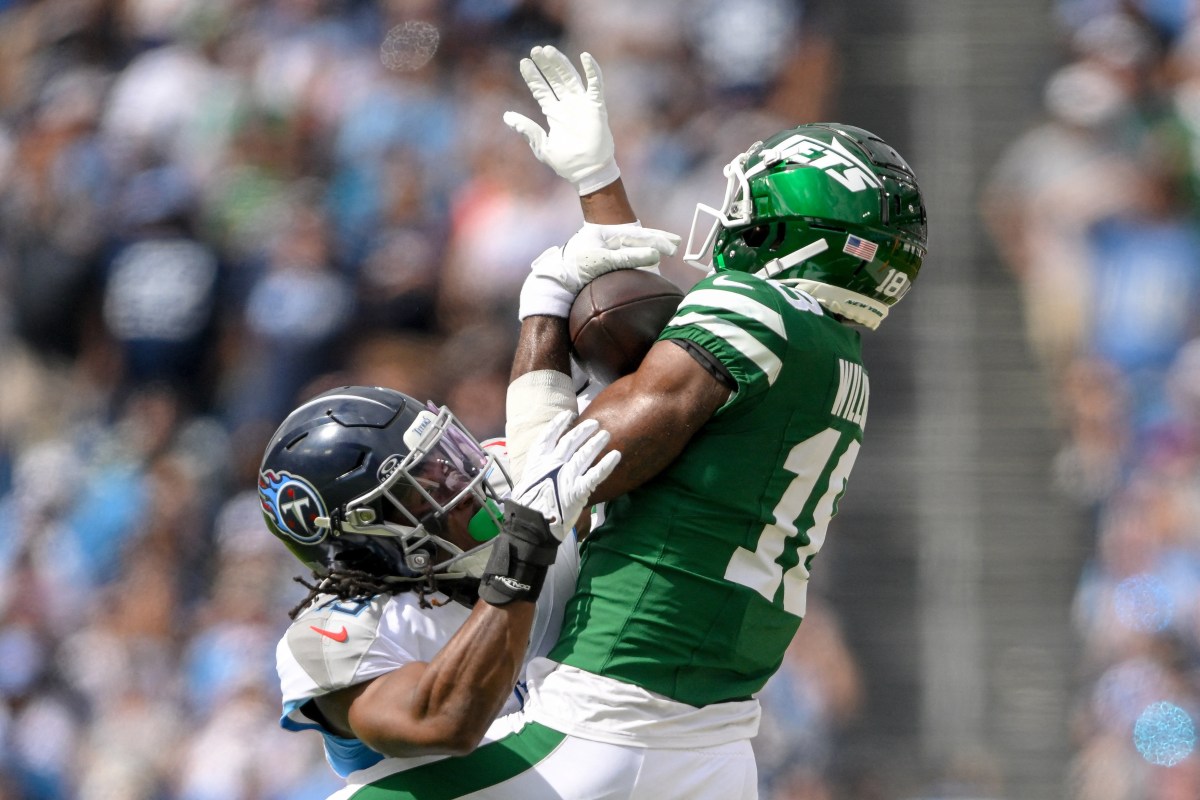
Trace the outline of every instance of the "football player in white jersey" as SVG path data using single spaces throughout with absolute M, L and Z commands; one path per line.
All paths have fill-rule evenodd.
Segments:
M 612 470 L 620 456 L 594 459 L 608 440 L 597 424 L 563 433 L 575 415 L 565 413 L 529 451 L 527 478 L 512 488 L 497 448 L 483 448 L 449 411 L 382 387 L 351 386 L 329 391 L 301 405 L 287 417 L 268 444 L 260 470 L 259 491 L 267 526 L 315 575 L 276 651 L 284 705 L 281 725 L 288 730 L 316 730 L 323 736 L 329 764 L 344 778 L 385 762 L 388 774 L 474 749 L 497 714 L 521 706 L 520 678 L 526 660 L 545 652 L 558 634 L 564 598 L 573 591 L 578 563 L 572 527 L 594 487 Z

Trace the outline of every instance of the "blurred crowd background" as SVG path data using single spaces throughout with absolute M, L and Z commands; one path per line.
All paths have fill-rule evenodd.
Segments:
M 1021 287 L 1026 337 L 1050 388 L 1063 439 L 1052 469 L 1055 485 L 1085 513 L 1091 542 L 1075 595 L 1072 617 L 1081 646 L 1078 693 L 1069 722 L 1075 755 L 1067 775 L 1070 796 L 1100 800 L 1200 797 L 1200 763 L 1194 754 L 1200 709 L 1200 333 L 1200 26 L 1194 4 L 1174 2 L 1102 3 L 1076 1 L 1055 4 L 1066 46 L 1064 58 L 1043 85 L 1044 115 L 1011 143 L 992 172 L 979 201 L 995 245 Z
M 534 43 L 594 53 L 604 69 L 620 164 L 644 223 L 687 234 L 695 202 L 719 199 L 722 165 L 756 139 L 800 122 L 836 118 L 849 86 L 837 52 L 872 3 L 790 0 L 89 0 L 0 1 L 0 800 L 316 800 L 340 786 L 323 761 L 317 736 L 281 732 L 273 648 L 303 590 L 290 579 L 302 569 L 264 529 L 254 485 L 267 436 L 300 399 L 337 384 L 376 383 L 449 405 L 479 438 L 502 434 L 505 383 L 516 335 L 516 296 L 531 259 L 578 228 L 577 199 L 499 119 L 508 108 L 536 114 L 515 65 Z M 1200 179 L 1200 16 L 1186 0 L 1056 0 L 1043 10 L 1060 48 L 1042 86 L 1044 114 L 1009 144 L 976 198 L 998 254 L 1021 292 L 1029 354 L 1044 377 L 1062 446 L 1048 472 L 1089 528 L 1073 613 L 1079 647 L 1077 690 L 1062 729 L 1073 754 L 1052 794 L 1087 800 L 1200 797 L 1200 761 L 1193 752 L 1200 709 Z M 767 687 L 759 756 L 764 799 L 1006 797 L 995 774 L 951 786 L 848 778 L 838 750 L 850 727 L 871 728 L 870 682 L 818 577 L 808 616 L 780 674 Z M 685 287 L 700 276 L 673 260 L 662 271 Z M 879 134 L 899 145 L 906 137 L 901 116 Z M 931 208 L 932 271 L 937 270 L 938 210 Z

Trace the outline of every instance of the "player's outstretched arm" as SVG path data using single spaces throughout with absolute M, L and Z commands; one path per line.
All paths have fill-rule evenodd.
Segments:
M 573 299 L 586 282 L 611 269 L 656 266 L 661 255 L 673 254 L 680 240 L 672 234 L 641 228 L 616 165 L 614 142 L 609 128 L 602 73 L 598 64 L 587 52 L 581 55 L 586 84 L 565 54 L 552 47 L 535 47 L 520 66 L 522 75 L 544 115 L 548 130 L 516 112 L 506 112 L 504 122 L 525 137 L 536 157 L 578 188 L 584 225 L 565 247 L 548 249 L 535 263 L 522 291 L 519 315 L 522 325 L 510 377 L 506 433 L 514 471 L 521 476 L 525 443 L 558 411 L 576 407 L 571 379 L 567 319 Z
M 638 222 L 627 197 L 615 156 L 615 143 L 609 126 L 602 71 L 590 53 L 583 52 L 580 57 L 584 74 L 583 78 L 566 55 L 552 46 L 539 46 L 532 49 L 529 57 L 520 61 L 520 72 L 545 118 L 547 128 L 516 112 L 510 110 L 503 115 L 504 122 L 524 137 L 537 158 L 579 190 L 584 221 L 603 225 L 618 225 Z
M 580 198 L 581 209 L 585 223 L 607 226 L 621 226 L 639 223 L 625 189 L 623 179 L 619 178 L 610 184 Z
M 637 371 L 619 379 L 599 393 L 579 419 L 596 419 L 612 438 L 609 446 L 624 454 L 622 461 L 591 497 L 592 503 L 608 501 L 641 485 L 656 475 L 676 458 L 694 434 L 729 399 L 730 389 L 675 342 L 661 340 L 651 348 Z M 547 373 L 556 356 L 565 362 L 566 321 L 553 317 L 535 317 L 524 321 L 514 364 L 514 377 L 520 367 L 527 370 L 525 381 Z M 530 414 L 528 406 L 522 407 L 523 401 L 534 394 L 530 391 L 514 392 L 514 387 L 521 387 L 515 377 L 510 389 L 509 414 Z

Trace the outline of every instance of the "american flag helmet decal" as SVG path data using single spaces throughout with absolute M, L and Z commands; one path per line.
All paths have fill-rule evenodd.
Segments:
M 843 250 L 845 252 L 869 262 L 874 259 L 878 246 L 877 244 L 854 235 L 848 235 Z

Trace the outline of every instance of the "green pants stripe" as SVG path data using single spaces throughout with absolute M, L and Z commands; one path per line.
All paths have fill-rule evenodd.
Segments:
M 520 733 L 486 744 L 467 756 L 445 759 L 388 776 L 365 786 L 353 794 L 353 800 L 450 800 L 508 780 L 526 770 L 544 758 L 564 740 L 566 734 L 532 723 L 525 726 Z

